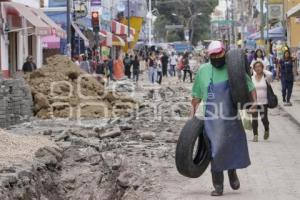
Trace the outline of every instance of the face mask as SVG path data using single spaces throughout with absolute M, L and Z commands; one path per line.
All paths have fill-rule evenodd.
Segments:
M 219 58 L 211 58 L 210 61 L 211 59 L 211 64 L 216 68 L 221 68 L 226 64 L 225 57 L 226 56 Z

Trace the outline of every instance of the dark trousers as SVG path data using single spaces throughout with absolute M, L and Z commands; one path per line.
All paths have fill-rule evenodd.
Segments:
M 260 106 L 261 105 L 257 106 L 257 112 L 252 113 L 252 123 L 253 131 L 254 135 L 258 135 L 258 113 L 260 114 L 262 123 L 263 123 L 265 130 L 265 131 L 269 131 L 269 126 L 268 113 L 268 109 L 267 105 L 262 105 Z
M 133 71 L 133 80 L 137 82 L 138 82 L 139 78 L 139 71 Z
M 293 89 L 293 85 L 294 83 L 293 81 L 281 80 L 282 88 L 282 93 L 283 101 L 291 102 L 290 101 Z
M 183 82 L 185 82 L 187 72 L 188 74 L 189 72 L 190 78 L 190 82 L 192 82 L 192 74 L 191 70 L 184 70 Z
M 170 65 L 169 75 L 171 76 L 175 76 L 176 74 L 176 73 L 175 69 L 176 65 Z
M 131 76 L 131 66 L 125 66 L 125 74 L 130 80 Z
M 158 73 L 158 78 L 156 79 L 158 79 L 157 81 L 160 85 L 162 81 L 163 74 L 160 70 Z
M 163 76 L 167 76 L 167 70 L 168 72 L 167 68 L 168 70 L 168 65 L 167 64 L 163 64 L 162 67 L 163 72 Z

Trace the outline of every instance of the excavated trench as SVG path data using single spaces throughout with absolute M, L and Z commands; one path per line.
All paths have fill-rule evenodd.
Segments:
M 169 165 L 174 162 L 174 152 L 180 128 L 184 122 L 171 120 L 173 115 L 186 116 L 190 109 L 182 103 L 174 109 L 167 109 L 176 102 L 182 102 L 186 100 L 178 98 L 178 94 L 186 91 L 181 88 L 176 90 L 169 88 L 143 94 L 143 102 L 137 115 L 126 118 L 117 118 L 104 121 L 90 120 L 83 121 L 80 125 L 66 120 L 61 121 L 41 120 L 36 120 L 27 124 L 14 127 L 9 132 L 16 134 L 28 134 L 47 138 L 54 143 L 55 147 L 44 147 L 35 152 L 33 161 L 26 163 L 17 163 L 0 170 L 0 200 L 7 200 L 87 200 L 122 200 L 157 199 L 156 193 L 161 189 L 159 180 L 165 168 L 161 165 Z M 156 114 L 153 108 L 164 104 L 165 109 Z

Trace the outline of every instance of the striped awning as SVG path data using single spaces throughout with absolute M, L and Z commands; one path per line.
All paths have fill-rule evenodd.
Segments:
M 128 37 L 128 26 L 125 25 L 121 23 L 114 20 L 112 22 L 112 33 L 116 34 L 117 35 L 127 35 Z M 130 28 L 130 37 L 134 37 L 135 33 L 135 29 L 134 28 Z
M 23 5 L 23 4 L 12 2 L 4 2 L 2 3 L 7 12 L 8 11 L 12 11 L 18 15 L 24 17 L 34 28 L 34 34 L 43 36 L 47 36 L 52 35 L 57 36 L 61 38 L 65 38 L 66 36 L 66 32 L 48 17 L 44 14 L 42 10 Z M 21 27 L 24 28 L 26 27 Z
M 113 34 L 110 32 L 103 30 L 101 30 L 99 34 L 104 37 L 106 38 L 101 44 L 101 45 L 109 47 L 116 46 L 125 46 L 125 42 L 122 38 L 117 35 Z

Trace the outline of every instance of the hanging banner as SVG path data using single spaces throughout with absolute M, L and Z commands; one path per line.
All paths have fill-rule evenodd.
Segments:
M 91 5 L 92 7 L 97 6 L 101 6 L 101 0 L 91 0 Z
M 275 20 L 282 21 L 283 19 L 284 14 L 283 11 L 283 4 L 270 4 L 268 5 L 269 13 L 268 11 L 269 15 L 269 20 Z

